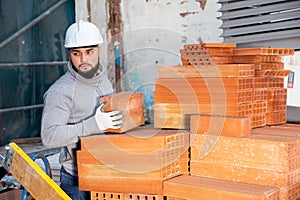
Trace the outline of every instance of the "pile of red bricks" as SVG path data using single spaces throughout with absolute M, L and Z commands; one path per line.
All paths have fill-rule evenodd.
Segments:
M 81 138 L 81 150 L 77 152 L 77 159 L 79 174 L 79 186 L 81 190 L 91 191 L 92 200 L 198 200 L 217 199 L 230 200 L 234 199 L 269 200 L 283 200 L 300 199 L 300 125 L 294 124 L 286 124 L 286 90 L 283 83 L 283 77 L 289 73 L 281 61 L 281 55 L 291 55 L 295 52 L 290 49 L 259 48 L 243 49 L 236 48 L 234 44 L 198 44 L 194 45 L 185 45 L 181 51 L 183 66 L 160 66 L 159 71 L 159 77 L 156 81 L 156 89 L 154 95 L 154 126 L 148 125 L 136 127 L 140 122 L 140 117 L 136 118 L 136 122 L 128 125 L 126 129 L 117 132 L 122 134 L 104 134 Z M 116 100 L 115 106 L 106 109 L 111 110 L 121 108 L 127 110 L 141 110 L 141 103 L 131 100 L 128 105 L 124 106 L 127 97 L 123 95 L 117 94 L 111 99 L 104 99 L 107 101 Z M 127 114 L 127 118 L 131 118 L 135 121 L 134 117 Z M 134 97 L 140 99 L 138 95 Z

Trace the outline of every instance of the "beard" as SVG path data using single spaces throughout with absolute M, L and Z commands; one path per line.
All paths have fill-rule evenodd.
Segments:
M 87 65 L 91 66 L 91 69 L 87 71 L 82 71 L 77 69 L 73 64 L 72 62 L 72 64 L 73 68 L 76 72 L 82 76 L 87 79 L 90 79 L 94 77 L 97 72 L 99 68 L 99 60 L 98 63 L 94 66 L 90 65 L 92 64 L 86 63 L 82 63 L 79 67 L 79 69 L 81 65 Z

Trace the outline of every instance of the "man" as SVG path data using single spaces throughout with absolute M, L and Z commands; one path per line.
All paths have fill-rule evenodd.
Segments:
M 81 137 L 104 132 L 108 128 L 121 128 L 123 123 L 123 116 L 122 111 L 118 110 L 110 112 L 103 112 L 104 103 L 99 106 L 99 98 L 113 93 L 113 89 L 99 62 L 100 52 L 99 44 L 103 43 L 102 37 L 98 29 L 94 24 L 80 20 L 80 21 L 71 25 L 66 31 L 65 46 L 69 51 L 70 55 L 70 59 L 67 72 L 58 80 L 52 85 L 44 95 L 44 106 L 42 118 L 41 136 L 44 146 L 49 147 L 62 147 L 59 159 L 61 166 L 61 187 L 73 200 L 80 199 L 89 199 L 89 192 L 78 191 L 78 180 L 76 152 L 79 148 L 79 141 Z

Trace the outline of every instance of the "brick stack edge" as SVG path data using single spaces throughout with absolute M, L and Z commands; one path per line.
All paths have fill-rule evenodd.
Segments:
M 286 107 L 286 90 L 283 86 L 283 77 L 289 73 L 281 61 L 281 56 L 294 54 L 292 49 L 236 48 L 234 44 L 222 44 L 209 43 L 205 44 L 185 45 L 181 52 L 183 66 L 163 66 L 159 68 L 159 77 L 156 81 L 156 88 L 154 94 L 154 125 L 146 125 L 128 129 L 115 134 L 111 133 L 82 138 L 81 143 L 81 149 L 78 153 L 79 187 L 84 190 L 91 191 L 91 200 L 167 200 L 248 199 L 281 200 L 300 199 L 300 125 L 286 123 L 285 111 Z

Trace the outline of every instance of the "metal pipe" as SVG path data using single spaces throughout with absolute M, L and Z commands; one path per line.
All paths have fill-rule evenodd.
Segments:
M 34 19 L 29 23 L 22 28 L 20 29 L 15 33 L 2 42 L 0 44 L 0 49 L 1 49 L 12 41 L 14 40 L 29 29 L 40 21 L 47 16 L 52 12 L 58 8 L 68 0 L 61 0 L 50 8 Z
M 3 67 L 21 67 L 34 66 L 51 65 L 51 66 L 54 65 L 65 65 L 69 62 L 67 61 L 56 61 L 52 62 L 40 62 L 24 63 L 0 63 L 0 68 Z
M 43 106 L 43 104 L 39 104 L 37 105 L 25 106 L 17 107 L 2 109 L 0 109 L 0 113 L 10 112 L 15 111 L 27 110 L 31 109 L 42 108 Z

